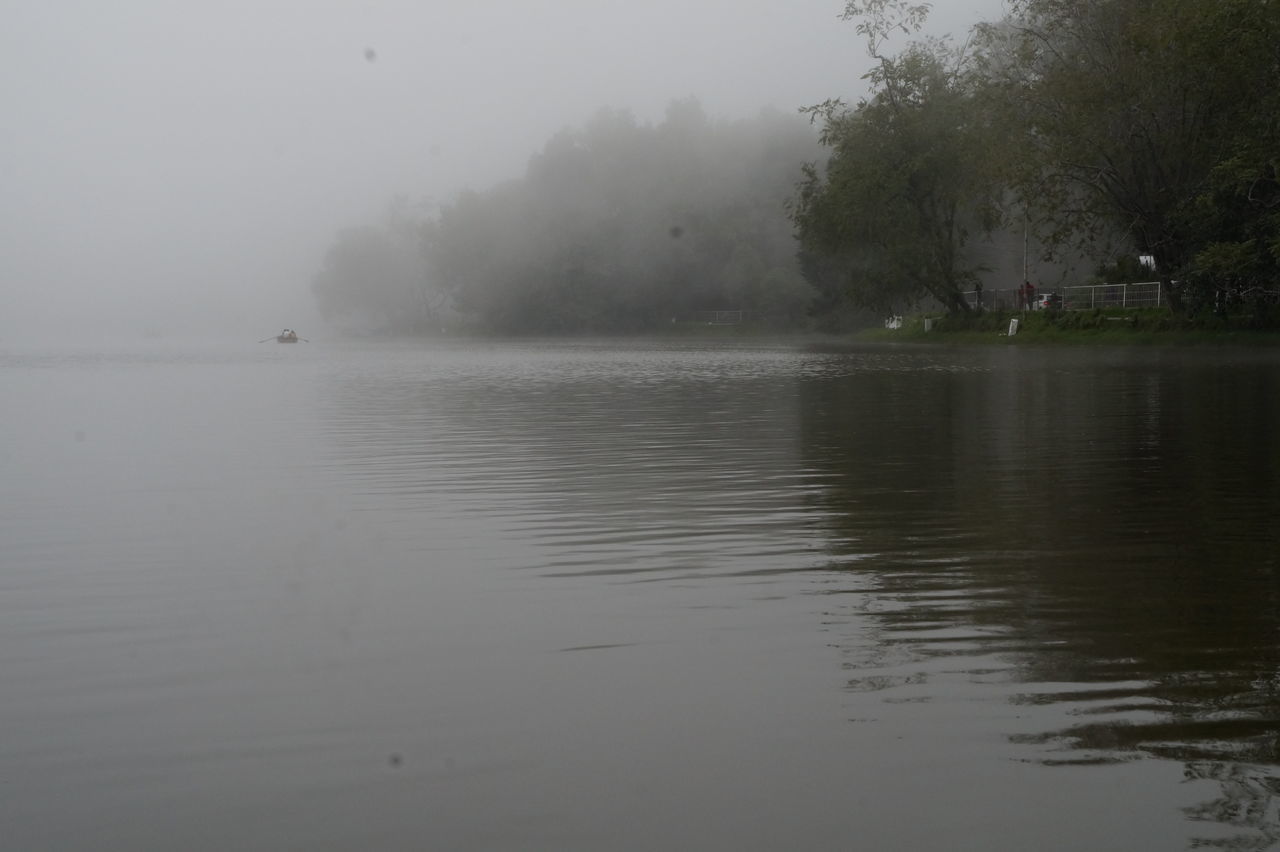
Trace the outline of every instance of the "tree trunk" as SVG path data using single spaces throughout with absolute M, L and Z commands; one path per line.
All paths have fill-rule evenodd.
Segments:
M 1180 268 L 1177 257 L 1170 247 L 1173 242 L 1172 238 L 1167 237 L 1158 244 L 1148 249 L 1155 261 L 1155 268 L 1159 277 L 1161 295 L 1172 313 L 1176 316 L 1182 315 L 1185 310 L 1185 306 L 1180 285 L 1173 280 L 1171 271 Z
M 962 316 L 972 313 L 972 309 L 963 295 L 955 287 L 951 287 L 940 293 L 934 293 L 945 306 L 946 306 L 948 313 L 954 316 Z
M 1183 314 L 1185 308 L 1180 290 L 1169 275 L 1162 273 L 1159 282 L 1161 296 L 1173 314 L 1179 316 Z

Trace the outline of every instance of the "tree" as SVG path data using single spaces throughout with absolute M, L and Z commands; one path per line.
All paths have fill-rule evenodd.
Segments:
M 974 285 L 980 268 L 965 251 L 971 232 L 988 224 L 990 185 L 985 125 L 974 109 L 970 78 L 965 72 L 965 52 L 936 39 L 912 43 L 898 57 L 884 54 L 884 43 L 893 31 L 914 32 L 922 25 L 927 8 L 888 0 L 855 0 L 846 6 L 845 18 L 861 18 L 858 27 L 877 66 L 867 75 L 874 93 L 851 110 L 841 100 L 831 100 L 806 110 L 815 121 L 822 121 L 821 142 L 832 150 L 824 171 L 812 164 L 806 166 L 793 216 L 806 258 L 805 271 L 824 294 L 829 308 L 847 300 L 859 306 L 883 310 L 932 296 L 954 314 L 970 311 L 963 292 Z
M 349 228 L 337 234 L 311 287 L 321 313 L 327 319 L 341 319 L 361 329 L 399 332 L 418 331 L 436 324 L 449 295 L 432 284 L 428 277 L 422 246 L 431 228 L 411 211 L 406 199 L 398 198 L 391 201 L 382 224 Z
M 1214 255 L 1204 255 L 1216 229 L 1204 209 L 1222 202 L 1221 190 L 1230 189 L 1255 203 L 1253 214 L 1263 218 L 1269 199 L 1241 192 L 1258 181 L 1274 186 L 1276 154 L 1275 108 L 1280 88 L 1280 3 L 1254 0 L 1011 0 L 1009 16 L 999 24 L 983 27 L 983 70 L 997 109 L 1020 144 L 1008 176 L 1028 208 L 1042 211 L 1036 219 L 1050 224 L 1044 236 L 1055 244 L 1086 241 L 1113 234 L 1126 235 L 1138 253 L 1152 255 L 1165 297 L 1176 312 L 1184 309 L 1188 272 Z
M 601 109 L 580 128 L 568 128 L 552 137 L 530 161 L 523 177 L 484 192 L 470 193 L 443 207 L 429 250 L 433 278 L 455 295 L 455 305 L 483 325 L 504 332 L 570 333 L 650 330 L 697 311 L 732 308 L 763 314 L 780 323 L 794 322 L 813 295 L 809 287 L 796 283 L 795 243 L 784 207 L 800 164 L 817 150 L 815 135 L 801 118 L 769 112 L 752 121 L 718 122 L 709 118 L 696 100 L 673 101 L 662 123 L 642 126 L 627 112 Z

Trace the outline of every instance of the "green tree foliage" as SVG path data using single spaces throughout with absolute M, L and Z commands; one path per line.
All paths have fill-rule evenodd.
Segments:
M 1221 308 L 1226 300 L 1257 301 L 1260 293 L 1280 289 L 1280 176 L 1276 173 L 1280 167 L 1273 152 L 1271 159 L 1243 154 L 1218 165 L 1211 174 L 1207 185 L 1188 206 L 1187 231 L 1196 249 L 1186 271 L 1185 280 L 1192 293 L 1206 301 L 1210 292 L 1215 293 L 1215 304 Z
M 886 40 L 893 31 L 913 32 L 922 24 L 927 7 L 883 0 L 855 0 L 846 7 L 845 18 L 860 18 L 858 28 L 877 64 L 867 77 L 874 92 L 851 109 L 838 99 L 808 109 L 813 118 L 822 122 L 821 142 L 832 150 L 824 169 L 807 165 L 793 215 L 805 254 L 805 272 L 823 293 L 823 306 L 832 311 L 843 302 L 885 311 L 931 297 L 956 314 L 970 311 L 962 293 L 976 284 L 980 267 L 967 250 L 971 233 L 989 224 L 990 160 L 986 122 L 975 108 L 971 80 L 964 72 L 964 53 L 939 40 L 916 41 L 895 57 L 882 52 Z
M 1074 264 L 1085 258 L 1126 277 L 1148 274 L 1133 258 L 1151 255 L 1169 305 L 1181 310 L 1280 289 L 1280 8 L 1279 0 L 1009 0 L 1004 19 L 978 26 L 964 48 L 925 38 L 891 55 L 890 37 L 919 33 L 929 7 L 901 0 L 848 0 L 844 9 L 874 60 L 867 96 L 851 107 L 837 99 L 806 109 L 819 134 L 800 117 L 766 113 L 748 121 L 712 121 L 694 99 L 674 102 L 657 125 L 640 124 L 626 111 L 606 110 L 550 139 L 518 179 L 457 197 L 431 221 L 394 211 L 385 224 L 339 234 L 313 287 L 323 312 L 382 328 L 413 331 L 433 325 L 447 303 L 477 325 L 508 332 L 596 332 L 649 330 L 704 310 L 742 309 L 785 325 L 800 322 L 807 310 L 832 318 L 854 307 L 885 311 L 933 299 L 957 314 L 970 310 L 962 294 L 982 280 L 982 259 L 1000 261 L 974 237 L 1002 229 L 1026 250 L 1031 238 Z
M 582 127 L 559 132 L 529 163 L 525 176 L 483 192 L 467 193 L 443 208 L 428 249 L 431 276 L 454 297 L 454 306 L 485 327 L 506 332 L 561 333 L 647 330 L 703 310 L 745 310 L 777 323 L 796 322 L 814 295 L 799 277 L 794 239 L 785 210 L 800 164 L 818 150 L 814 135 L 801 119 L 767 111 L 754 120 L 727 122 L 710 121 L 696 100 L 675 101 L 659 125 L 641 125 L 626 111 L 602 110 Z
M 1010 149 L 1008 178 L 1055 244 L 1124 234 L 1138 253 L 1153 255 L 1165 295 L 1176 310 L 1220 276 L 1256 282 L 1275 279 L 1277 119 L 1280 91 L 1280 4 L 1270 0 L 1012 0 L 1007 18 L 982 29 L 983 68 L 992 110 L 1019 144 Z

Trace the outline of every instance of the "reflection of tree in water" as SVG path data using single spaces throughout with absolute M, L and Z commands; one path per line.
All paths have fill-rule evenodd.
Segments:
M 1091 354 L 1074 358 L 1003 350 L 988 356 L 987 372 L 932 370 L 870 373 L 807 383 L 802 390 L 803 434 L 808 463 L 830 477 L 824 497 L 848 569 L 870 586 L 869 613 L 879 631 L 876 655 L 999 659 L 1012 665 L 1010 700 L 1036 707 L 1054 727 L 1014 739 L 1049 752 L 1048 762 L 1092 763 L 1152 756 L 1185 761 L 1189 772 L 1221 783 L 1221 797 L 1196 809 L 1195 817 L 1277 837 L 1275 792 L 1280 755 L 1276 673 L 1280 671 L 1280 449 L 1271 430 L 1280 419 L 1280 373 L 1264 359 L 1235 365 L 1212 353 Z M 1254 836 L 1228 841 L 1247 849 Z
M 1222 761 L 1194 761 L 1187 764 L 1185 775 L 1188 781 L 1204 780 L 1217 783 L 1223 793 L 1211 801 L 1186 809 L 1189 819 L 1229 826 L 1247 832 L 1223 839 L 1198 841 L 1196 846 L 1229 849 L 1258 849 L 1273 848 L 1280 843 L 1280 780 L 1273 767 L 1262 767 Z

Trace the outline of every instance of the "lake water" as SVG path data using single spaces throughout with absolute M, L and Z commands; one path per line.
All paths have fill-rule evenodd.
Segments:
M 0 347 L 0 846 L 17 850 L 648 850 L 1081 850 L 1269 848 L 1280 841 L 1280 354 L 1270 350 L 870 347 L 713 343 L 588 342 L 343 344 Z

